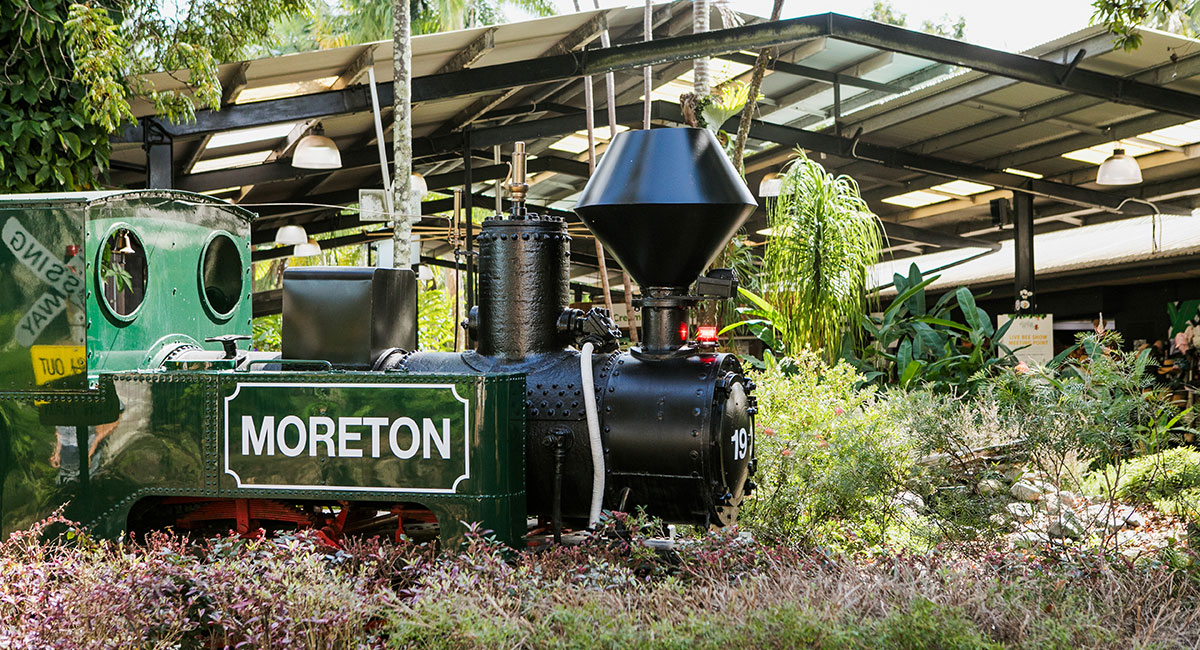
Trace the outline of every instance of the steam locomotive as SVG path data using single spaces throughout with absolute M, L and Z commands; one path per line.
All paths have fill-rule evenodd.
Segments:
M 439 535 L 446 544 L 461 538 L 468 522 L 477 522 L 511 545 L 522 545 L 534 517 L 556 532 L 595 524 L 603 509 L 644 509 L 670 523 L 729 525 L 753 484 L 755 399 L 737 358 L 693 337 L 689 314 L 698 302 L 732 297 L 737 281 L 721 270 L 697 277 L 755 207 L 755 201 L 711 134 L 701 129 L 656 129 L 618 134 L 578 202 L 576 213 L 641 286 L 642 345 L 622 352 L 617 329 L 606 310 L 568 308 L 569 235 L 564 220 L 526 210 L 523 153 L 515 154 L 511 213 L 486 219 L 478 236 L 478 303 L 465 322 L 475 348 L 461 353 L 416 351 L 416 278 L 409 270 L 299 266 L 284 273 L 281 353 L 247 350 L 251 321 L 249 211 L 203 196 L 167 190 L 0 196 L 0 274 L 8 280 L 0 306 L 0 522 L 5 535 L 59 509 L 103 535 L 168 527 L 184 531 L 315 529 L 335 542 L 345 535 Z

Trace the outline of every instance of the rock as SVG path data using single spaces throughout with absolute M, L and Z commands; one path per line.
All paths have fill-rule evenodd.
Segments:
M 1085 533 L 1084 526 L 1074 514 L 1067 510 L 1063 510 L 1058 516 L 1051 519 L 1047 527 L 1047 532 L 1050 537 L 1055 538 L 1061 538 L 1080 539 L 1084 537 Z
M 1131 528 L 1140 528 L 1145 523 L 1145 519 L 1143 515 L 1132 508 L 1128 508 L 1128 513 L 1123 517 L 1125 526 Z
M 1017 532 L 1009 536 L 1010 541 L 1017 547 L 1033 547 L 1041 545 L 1047 541 L 1045 535 L 1036 531 L 1025 529 Z
M 1032 485 L 1043 493 L 1053 493 L 1057 494 L 1059 490 L 1055 484 L 1045 480 L 1039 476 L 1038 478 L 1030 477 L 1023 479 L 1026 482 Z
M 1012 519 L 1020 521 L 1027 521 L 1033 517 L 1033 507 L 1027 503 L 1018 502 L 1008 503 L 1005 509 L 1008 516 Z
M 1111 511 L 1108 503 L 1094 506 L 1090 506 L 1086 510 L 1089 520 L 1099 527 L 1110 529 L 1120 529 L 1125 527 L 1134 528 L 1140 528 L 1145 522 L 1144 516 L 1137 512 L 1134 508 L 1129 506 L 1118 505 Z
M 1039 503 L 1040 507 L 1048 514 L 1052 516 L 1058 515 L 1063 509 L 1062 505 L 1058 496 L 1053 493 L 1042 494 L 1042 498 Z
M 1033 502 L 1040 500 L 1044 492 L 1031 482 L 1021 480 L 1013 484 L 1010 489 L 1010 493 L 1015 498 L 1022 501 Z
M 922 457 L 917 460 L 918 465 L 929 467 L 945 467 L 950 465 L 951 459 L 950 454 L 944 453 L 937 453 Z
M 1018 466 L 1014 466 L 1003 471 L 1004 478 L 1011 483 L 1017 481 L 1023 477 L 1027 472 L 1025 468 Z
M 1001 481 L 997 479 L 983 479 L 977 485 L 977 490 L 980 495 L 986 496 L 990 496 L 1001 493 L 1005 488 L 1005 484 Z
M 1074 493 L 1070 491 L 1060 491 L 1057 496 L 1060 502 L 1064 505 L 1070 507 L 1074 507 L 1080 503 L 1079 497 Z
M 911 491 L 904 491 L 895 495 L 893 502 L 901 507 L 918 511 L 925 509 L 925 502 L 921 496 Z

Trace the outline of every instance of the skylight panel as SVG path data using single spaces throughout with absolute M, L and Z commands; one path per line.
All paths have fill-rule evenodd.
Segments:
M 1126 141 L 1122 141 L 1117 144 L 1108 143 L 1074 151 L 1062 154 L 1061 157 L 1088 163 L 1098 165 L 1113 154 L 1113 150 L 1119 148 L 1124 149 L 1127 155 L 1135 157 L 1158 151 L 1163 151 L 1162 147 L 1156 147 L 1146 143 L 1138 143 Z
M 932 187 L 931 189 L 942 192 L 964 197 L 995 189 L 994 186 L 963 180 L 956 180 Z
M 240 104 L 277 99 L 327 91 L 338 78 L 337 75 L 318 79 L 272 85 L 255 88 L 248 88 L 243 90 L 238 94 L 233 103 Z
M 922 190 L 918 190 L 885 198 L 881 200 L 886 203 L 912 208 L 921 207 L 950 200 L 950 197 L 932 192 Z
M 215 196 L 242 190 L 242 186 L 232 186 L 210 190 L 205 190 L 198 193 L 211 196 Z
M 1172 145 L 1179 146 L 1200 142 L 1200 119 L 1190 122 L 1156 130 L 1139 136 L 1140 138 Z
M 568 135 L 562 138 L 547 148 L 573 154 L 579 154 L 587 151 L 588 147 L 587 133 L 585 129 Z M 594 129 L 595 137 L 597 144 L 602 144 L 606 143 L 611 139 L 609 133 L 609 129 L 606 125 L 605 127 L 598 127 Z M 629 127 L 618 125 L 616 129 L 618 133 L 628 130 Z
M 193 166 L 192 173 L 198 173 L 262 164 L 273 151 L 268 149 L 260 151 L 199 161 Z
M 275 140 L 287 136 L 298 123 L 286 123 L 276 124 L 219 133 L 213 136 L 209 141 L 206 149 L 215 149 L 229 146 L 269 140 Z

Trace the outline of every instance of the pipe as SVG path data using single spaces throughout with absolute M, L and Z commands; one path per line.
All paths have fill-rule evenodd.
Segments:
M 646 65 L 643 69 L 643 129 L 647 130 L 651 128 L 651 119 L 652 65 Z M 644 42 L 649 42 L 653 39 L 652 32 L 652 0 L 646 0 L 643 15 Z
M 602 442 L 598 420 L 592 363 L 593 343 L 585 342 L 580 352 L 580 364 L 584 402 L 593 470 L 593 481 L 588 523 L 590 529 L 597 525 L 600 516 L 605 480 L 605 469 Z
M 562 433 L 552 433 L 553 439 L 555 465 L 554 470 L 554 484 L 551 516 L 554 541 L 556 545 L 561 545 L 562 541 L 561 535 L 562 531 L 562 514 L 561 505 L 563 472 L 565 461 L 565 439 Z
M 392 185 L 390 176 L 380 107 L 378 99 L 376 79 L 374 71 L 374 62 L 373 56 L 368 67 L 368 72 L 373 110 L 374 123 L 379 154 L 383 186 L 389 216 L 394 217 L 392 190 Z

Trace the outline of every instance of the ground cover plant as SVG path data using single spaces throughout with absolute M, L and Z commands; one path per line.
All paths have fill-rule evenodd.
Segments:
M 1067 563 L 1046 556 L 992 550 L 970 558 L 954 552 L 845 554 L 814 546 L 766 544 L 736 531 L 706 533 L 682 540 L 674 552 L 660 553 L 643 546 L 643 536 L 657 527 L 643 518 L 617 515 L 606 530 L 577 546 L 512 552 L 477 531 L 461 549 L 437 552 L 429 547 L 364 541 L 335 552 L 302 535 L 260 540 L 216 539 L 200 547 L 163 533 L 135 543 L 94 541 L 76 531 L 71 540 L 44 537 L 44 526 L 0 543 L 0 645 L 7 648 L 717 648 L 730 647 L 911 648 L 966 648 L 1191 647 L 1200 642 L 1200 584 L 1192 555 L 1179 551 L 1171 561 L 1142 566 L 1094 555 Z

